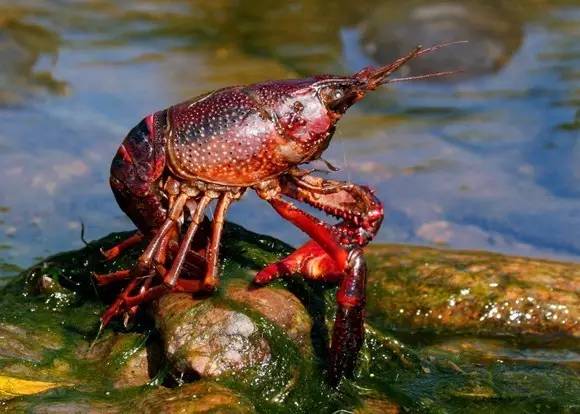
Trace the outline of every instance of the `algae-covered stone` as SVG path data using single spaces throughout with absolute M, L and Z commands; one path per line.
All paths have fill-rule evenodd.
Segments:
M 481 364 L 489 365 L 500 363 L 550 364 L 558 365 L 580 369 L 580 354 L 579 349 L 570 349 L 562 346 L 550 347 L 550 343 L 527 348 L 517 347 L 509 340 L 497 338 L 493 339 L 466 337 L 460 337 L 439 341 L 432 345 L 423 348 L 423 352 L 433 355 L 441 354 L 458 356 L 461 360 Z
M 102 402 L 80 401 L 54 402 L 46 402 L 42 401 L 38 402 L 30 401 L 16 401 L 8 403 L 3 407 L 0 404 L 0 412 L 13 413 L 48 414 L 115 414 L 125 412 L 122 408 L 115 405 Z
M 580 406 L 580 385 L 577 326 L 572 321 L 578 310 L 578 265 L 485 254 L 396 246 L 369 247 L 368 315 L 365 340 L 355 377 L 334 391 L 324 382 L 330 330 L 334 318 L 336 286 L 293 279 L 257 289 L 249 288 L 252 275 L 265 264 L 289 252 L 284 244 L 227 224 L 222 248 L 221 288 L 211 296 L 197 297 L 187 294 L 168 294 L 138 316 L 128 331 L 117 320 L 100 333 L 98 317 L 118 292 L 114 285 L 96 290 L 91 281 L 90 272 L 104 273 L 133 265 L 143 246 L 137 246 L 112 262 L 104 262 L 99 251 L 127 235 L 116 235 L 91 243 L 80 251 L 58 254 L 27 270 L 0 290 L 0 334 L 7 342 L 0 341 L 0 375 L 63 384 L 57 388 L 0 402 L 0 412 L 54 413 L 59 412 L 250 412 L 295 413 L 371 412 L 572 412 Z M 526 313 L 489 314 L 487 303 L 514 308 L 533 302 Z M 150 370 L 151 344 L 160 343 L 159 369 Z M 50 295 L 62 289 L 71 292 L 70 300 L 55 304 Z M 301 352 L 312 337 L 312 352 Z M 199 377 L 215 376 L 215 383 Z
M 7 402 L 4 406 L 0 405 L 0 412 L 15 413 L 50 414 L 113 414 L 118 413 L 163 414 L 220 414 L 249 414 L 255 412 L 253 405 L 245 398 L 225 387 L 217 384 L 202 381 L 173 388 L 159 387 L 149 388 L 137 395 L 110 395 L 107 401 L 86 396 L 77 396 L 69 401 L 47 399 L 38 401 L 32 400 L 16 400 Z
M 298 298 L 287 290 L 278 288 L 266 287 L 257 288 L 244 281 L 236 280 L 230 283 L 227 288 L 226 296 L 234 300 L 244 304 L 254 309 L 283 329 L 286 334 L 298 344 L 302 346 L 310 347 L 310 336 L 312 327 L 312 323 L 307 311 Z
M 580 334 L 580 265 L 478 252 L 458 252 L 416 247 L 386 245 L 370 247 L 368 254 L 371 270 L 368 287 L 368 307 L 369 319 L 378 325 L 401 331 L 414 332 L 425 330 L 450 333 L 467 332 L 474 334 L 499 335 L 513 334 L 533 336 L 544 335 L 579 338 Z
M 352 414 L 399 414 L 401 410 L 398 404 L 386 398 L 371 397 L 373 398 L 367 398 L 363 400 L 362 405 L 354 410 Z
M 50 361 L 50 357 L 38 363 L 34 362 L 13 360 L 5 362 L 0 369 L 0 375 L 14 376 L 22 379 L 37 380 L 48 382 L 55 382 L 72 384 L 79 381 L 73 377 L 73 368 L 71 362 L 65 359 L 55 358 Z
M 45 297 L 45 304 L 52 307 L 54 309 L 62 309 L 67 307 L 76 300 L 76 293 L 62 287 L 59 283 L 49 276 L 45 274 L 43 274 L 38 277 L 36 286 L 32 286 L 31 293 Z
M 87 360 L 98 362 L 103 371 L 103 375 L 109 377 L 114 388 L 122 388 L 145 385 L 154 377 L 161 363 L 161 351 L 155 342 L 148 343 L 146 335 L 134 333 L 114 333 L 105 336 L 93 344 L 90 349 L 84 356 Z
M 58 335 L 44 331 L 27 329 L 17 325 L 4 323 L 0 323 L 0 359 L 5 358 L 16 359 L 37 362 L 42 360 L 44 352 L 59 349 L 62 345 L 62 340 Z
M 240 371 L 246 368 L 267 362 L 270 357 L 270 346 L 252 319 L 245 314 L 207 300 L 202 302 L 193 299 L 188 294 L 170 294 L 162 297 L 157 303 L 155 314 L 156 324 L 162 337 L 166 356 L 177 371 L 197 374 L 203 377 L 220 375 L 227 372 Z
M 195 382 L 197 383 L 187 384 L 174 389 L 159 387 L 152 390 L 136 400 L 127 408 L 132 412 L 158 414 L 158 413 L 173 414 L 184 413 L 199 414 L 204 413 L 243 414 L 247 414 L 255 412 L 252 404 L 229 389 L 213 383 L 205 382 Z

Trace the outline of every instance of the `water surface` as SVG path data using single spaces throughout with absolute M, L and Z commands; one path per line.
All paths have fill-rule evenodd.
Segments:
M 107 183 L 110 160 L 126 132 L 146 114 L 213 88 L 274 78 L 300 77 L 323 72 L 349 73 L 369 64 L 388 61 L 419 43 L 427 45 L 441 41 L 467 39 L 472 43 L 423 59 L 403 72 L 412 74 L 463 67 L 467 74 L 448 80 L 394 85 L 378 92 L 348 113 L 325 157 L 342 170 L 334 176 L 371 185 L 385 204 L 387 215 L 378 241 L 443 245 L 465 249 L 481 249 L 551 258 L 580 259 L 580 50 L 580 8 L 575 1 L 498 1 L 436 2 L 418 1 L 405 5 L 392 1 L 325 2 L 314 0 L 273 5 L 260 0 L 200 2 L 131 1 L 119 3 L 105 0 L 79 1 L 0 1 L 0 172 L 0 275 L 9 274 L 43 256 L 81 246 L 81 222 L 89 239 L 133 227 L 115 203 Z M 297 244 L 305 238 L 252 195 L 233 207 L 228 219 Z

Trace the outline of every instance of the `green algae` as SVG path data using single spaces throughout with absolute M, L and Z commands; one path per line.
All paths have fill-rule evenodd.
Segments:
M 548 337 L 565 342 L 580 337 L 580 313 L 577 281 L 580 277 L 580 266 L 573 264 L 506 256 L 491 253 L 446 251 L 436 249 L 386 245 L 371 248 L 368 255 L 370 264 L 381 277 L 371 277 L 369 284 L 369 311 L 372 322 L 385 328 L 412 333 L 457 335 L 463 333 L 497 337 L 504 336 L 519 337 L 523 340 L 532 341 L 536 338 L 544 342 Z
M 338 389 L 332 389 L 324 382 L 328 339 L 332 324 L 336 287 L 306 282 L 299 278 L 275 282 L 278 287 L 287 289 L 299 298 L 312 320 L 311 351 L 291 339 L 285 330 L 250 305 L 227 297 L 228 285 L 248 283 L 258 269 L 290 251 L 290 246 L 269 237 L 254 234 L 235 224 L 227 224 L 224 241 L 222 267 L 222 286 L 217 294 L 195 306 L 205 308 L 218 305 L 249 316 L 272 350 L 268 362 L 210 379 L 177 378 L 165 361 L 161 361 L 146 385 L 115 387 L 129 360 L 159 339 L 145 311 L 126 334 L 118 322 L 99 334 L 99 316 L 112 294 L 97 289 L 91 281 L 91 272 L 103 273 L 130 266 L 144 246 L 137 247 L 113 262 L 104 262 L 99 252 L 130 234 L 122 232 L 88 244 L 82 250 L 55 255 L 21 273 L 0 290 L 0 325 L 24 332 L 16 338 L 28 355 L 0 355 L 0 375 L 60 382 L 68 386 L 0 403 L 0 411 L 23 412 L 49 407 L 63 407 L 75 403 L 80 409 L 101 412 L 133 412 L 144 407 L 161 407 L 160 399 L 169 397 L 185 405 L 184 388 L 173 388 L 181 381 L 193 381 L 199 400 L 224 403 L 215 412 L 293 413 L 350 411 L 368 412 L 370 404 L 415 412 L 573 412 L 580 408 L 580 382 L 575 325 L 565 325 L 557 334 L 567 341 L 554 341 L 555 328 L 544 320 L 536 319 L 519 332 L 508 325 L 493 325 L 494 329 L 504 328 L 500 345 L 489 345 L 491 330 L 477 314 L 467 312 L 459 319 L 450 314 L 427 323 L 400 317 L 399 306 L 414 306 L 425 309 L 449 305 L 449 298 L 469 287 L 473 303 L 486 302 L 490 283 L 503 283 L 502 295 L 514 289 L 554 304 L 565 303 L 571 313 L 579 306 L 573 280 L 580 268 L 576 265 L 486 254 L 465 253 L 401 246 L 378 246 L 369 250 L 370 275 L 367 333 L 355 379 L 344 381 Z M 104 352 L 94 351 L 117 335 Z M 536 337 L 533 346 L 519 338 Z

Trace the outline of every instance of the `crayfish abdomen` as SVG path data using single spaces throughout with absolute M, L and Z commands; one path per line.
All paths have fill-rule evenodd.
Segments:
M 363 340 L 366 269 L 362 248 L 371 241 L 379 230 L 383 217 L 383 206 L 368 187 L 317 177 L 311 171 L 299 169 L 299 165 L 319 158 L 328 145 L 338 121 L 348 108 L 380 85 L 401 79 L 390 80 L 389 76 L 407 61 L 441 47 L 418 48 L 391 64 L 377 68 L 366 68 L 351 76 L 318 76 L 307 79 L 272 81 L 252 85 L 224 88 L 176 105 L 147 117 L 129 132 L 113 159 L 110 182 L 118 203 L 139 229 L 139 233 L 104 254 L 109 258 L 115 257 L 127 246 L 146 237 L 148 244 L 134 268 L 96 277 L 100 285 L 127 279 L 129 283 L 101 318 L 104 325 L 117 315 L 133 316 L 142 302 L 155 299 L 168 292 L 211 293 L 218 284 L 218 253 L 225 215 L 230 204 L 239 199 L 247 189 L 252 189 L 284 218 L 306 233 L 311 240 L 278 263 L 271 264 L 257 274 L 253 283 L 262 285 L 276 278 L 299 274 L 311 280 L 339 282 L 336 319 L 330 351 L 329 378 L 333 384 L 353 373 L 357 355 Z M 329 225 L 299 209 L 288 198 L 303 202 L 339 219 L 339 224 Z M 211 225 L 204 212 L 212 200 L 217 200 Z

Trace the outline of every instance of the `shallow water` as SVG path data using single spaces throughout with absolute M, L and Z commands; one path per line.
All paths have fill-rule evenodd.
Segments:
M 441 41 L 466 39 L 472 42 L 423 59 L 406 71 L 414 73 L 463 67 L 467 73 L 449 80 L 394 85 L 378 92 L 347 114 L 325 157 L 343 170 L 335 176 L 375 186 L 388 214 L 377 240 L 407 243 L 436 244 L 554 258 L 580 259 L 580 50 L 580 8 L 576 1 L 474 2 L 413 2 L 404 6 L 395 1 L 323 2 L 314 0 L 276 5 L 254 0 L 234 2 L 116 2 L 100 0 L 84 1 L 0 1 L 0 171 L 0 275 L 13 273 L 15 264 L 23 266 L 42 256 L 81 245 L 81 222 L 89 239 L 133 227 L 115 203 L 107 183 L 109 163 L 122 138 L 145 114 L 214 88 L 272 78 L 299 77 L 322 72 L 348 73 L 374 61 L 387 61 L 421 43 L 427 45 Z M 229 219 L 296 244 L 305 238 L 252 195 L 232 208 Z

